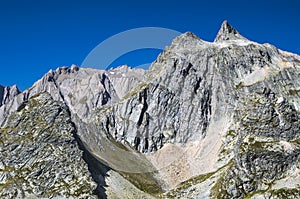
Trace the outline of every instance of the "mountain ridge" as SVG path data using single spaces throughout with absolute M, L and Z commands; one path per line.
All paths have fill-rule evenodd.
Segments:
M 81 68 L 74 65 L 70 68 L 65 67 L 50 71 L 30 88 L 17 95 L 0 107 L 0 123 L 5 124 L 11 114 L 18 110 L 22 110 L 27 101 L 42 92 L 48 92 L 54 100 L 64 103 L 70 112 L 70 117 L 76 128 L 76 134 L 88 152 L 99 161 L 101 177 L 96 183 L 105 190 L 105 197 L 111 198 L 126 197 L 128 193 L 133 198 L 140 196 L 147 198 L 232 198 L 286 197 L 296 198 L 299 191 L 299 153 L 300 126 L 299 122 L 300 100 L 299 96 L 300 84 L 300 56 L 279 50 L 270 44 L 258 44 L 243 37 L 226 21 L 224 21 L 213 43 L 202 40 L 192 33 L 188 32 L 175 38 L 170 46 L 165 49 L 151 65 L 149 71 L 134 69 L 125 66 L 107 71 L 93 69 Z M 117 191 L 120 187 L 124 190 L 121 194 Z

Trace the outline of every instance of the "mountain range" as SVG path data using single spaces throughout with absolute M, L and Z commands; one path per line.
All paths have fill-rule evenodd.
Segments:
M 149 70 L 134 68 L 125 65 L 108 71 L 75 66 L 59 68 L 46 74 L 31 87 L 21 93 L 16 86 L 0 88 L 0 198 L 200 198 L 300 198 L 300 56 L 281 50 L 270 44 L 261 44 L 251 41 L 244 37 L 225 20 L 214 41 L 206 42 L 190 32 L 184 33 L 173 40 L 151 65 Z

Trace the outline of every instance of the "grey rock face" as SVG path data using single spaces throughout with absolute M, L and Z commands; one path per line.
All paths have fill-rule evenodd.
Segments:
M 87 164 L 82 159 L 82 153 L 74 136 L 75 129 L 72 123 L 66 106 L 59 102 L 53 100 L 48 93 L 42 93 L 31 98 L 24 104 L 13 114 L 8 119 L 0 131 L 0 147 L 1 151 L 0 156 L 0 177 L 1 181 L 0 188 L 0 198 L 96 198 L 92 193 L 96 186 L 88 170 Z
M 4 87 L 0 85 L 0 106 L 1 106 L 6 103 L 10 101 L 12 99 L 18 94 L 20 93 L 20 92 L 17 87 L 16 85 L 15 85 L 11 87 Z
M 204 146 L 197 146 L 200 152 L 192 157 L 188 154 L 184 157 L 192 161 L 189 166 L 179 169 L 179 174 L 188 168 L 191 173 L 181 179 L 187 179 L 202 172 L 195 169 L 201 164 L 200 159 L 205 159 L 205 155 L 216 154 L 217 158 L 212 157 L 207 164 L 212 166 L 207 173 L 215 172 L 225 167 L 225 171 L 217 173 L 219 181 L 209 188 L 210 192 L 207 197 L 218 198 L 239 198 L 248 197 L 256 192 L 275 193 L 281 188 L 289 194 L 290 189 L 300 189 L 296 182 L 289 189 L 285 189 L 285 184 L 280 182 L 277 188 L 273 190 L 268 186 L 283 178 L 289 178 L 289 173 L 296 172 L 299 167 L 298 129 L 299 101 L 298 97 L 300 60 L 298 56 L 283 52 L 268 44 L 259 44 L 248 40 L 243 37 L 226 22 L 224 22 L 214 43 L 204 42 L 191 33 L 187 33 L 176 38 L 170 47 L 166 49 L 152 65 L 142 82 L 118 103 L 106 108 L 99 108 L 98 118 L 104 132 L 109 133 L 118 141 L 126 141 L 136 149 L 143 153 L 163 151 L 166 144 L 183 145 L 199 141 L 204 143 Z M 188 191 L 179 197 L 204 198 L 203 193 L 199 192 L 195 195 Z M 210 149 L 208 145 L 218 145 L 218 140 L 222 143 L 219 148 Z M 181 157 L 176 160 L 174 167 L 182 161 L 186 161 Z M 163 172 L 164 168 L 156 167 Z M 199 165 L 194 163 L 199 159 Z M 219 129 L 219 124 L 224 125 Z M 298 180 L 300 174 L 296 174 Z M 169 166 L 173 167 L 171 162 Z
M 20 104 L 28 100 L 32 96 L 41 92 L 48 92 L 56 100 L 64 102 L 69 108 L 71 112 L 78 116 L 81 120 L 86 120 L 93 109 L 97 107 L 118 102 L 120 97 L 124 95 L 138 83 L 143 75 L 144 70 L 140 69 L 132 69 L 126 66 L 115 70 L 107 71 L 77 67 L 73 65 L 71 68 L 65 67 L 61 67 L 54 71 L 50 70 L 43 78 L 38 81 L 30 88 L 21 93 L 16 97 L 11 100 L 4 106 L 0 107 L 0 123 L 2 123 L 8 115 L 14 111 L 16 111 Z M 121 76 L 119 69 L 123 74 Z
M 145 70 L 139 68 L 133 69 L 125 65 L 119 67 L 115 69 L 110 70 L 105 73 L 110 81 L 118 97 L 118 99 L 122 99 L 127 93 L 137 86 L 138 83 L 142 80 L 145 73 Z
M 207 130 L 210 124 L 219 120 L 225 117 L 232 118 L 236 99 L 234 97 L 239 95 L 235 88 L 246 78 L 247 81 L 258 81 L 256 76 L 252 78 L 246 75 L 255 73 L 262 68 L 267 68 L 273 56 L 280 56 L 276 49 L 245 40 L 240 37 L 236 36 L 236 31 L 226 22 L 223 24 L 218 36 L 234 37 L 234 40 L 223 43 L 219 39 L 217 43 L 209 43 L 201 40 L 191 33 L 187 33 L 175 39 L 171 47 L 167 48 L 159 58 L 153 63 L 149 72 L 141 84 L 137 88 L 133 90 L 118 103 L 111 107 L 111 112 L 109 115 L 106 108 L 104 115 L 100 114 L 99 118 L 103 118 L 108 117 L 108 121 L 116 121 L 108 132 L 113 132 L 113 136 L 118 140 L 125 139 L 137 149 L 143 152 L 147 152 L 155 151 L 163 146 L 164 143 L 186 143 L 202 139 L 206 136 Z M 269 70 L 277 70 L 272 68 Z
M 218 42 L 230 40 L 247 40 L 246 38 L 240 35 L 238 31 L 233 28 L 227 21 L 224 21 L 214 41 L 214 42 Z
M 240 106 L 238 110 L 238 115 L 243 117 L 235 120 L 241 123 L 235 131 L 231 131 L 228 137 L 234 136 L 239 138 L 235 142 L 234 147 L 235 158 L 229 163 L 227 172 L 217 184 L 219 190 L 215 190 L 214 196 L 218 198 L 243 198 L 250 195 L 258 196 L 262 193 L 266 193 L 271 192 L 271 198 L 297 198 L 299 194 L 299 186 L 297 182 L 299 175 L 295 175 L 296 182 L 291 183 L 287 181 L 279 185 L 282 187 L 273 190 L 270 186 L 277 183 L 282 179 L 286 179 L 290 178 L 291 172 L 295 172 L 299 168 L 300 150 L 298 141 L 300 136 L 299 129 L 299 115 L 293 106 L 285 99 L 278 101 L 277 94 L 268 89 L 260 90 L 256 88 L 246 97 L 241 98 L 241 104 L 245 105 L 242 109 Z M 229 153 L 224 150 L 223 153 Z M 291 188 L 286 187 L 291 186 Z

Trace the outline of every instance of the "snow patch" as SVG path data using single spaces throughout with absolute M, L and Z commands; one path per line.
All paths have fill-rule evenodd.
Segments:
M 224 48 L 232 45 L 245 46 L 252 44 L 259 45 L 261 44 L 259 44 L 251 41 L 245 40 L 240 39 L 238 40 L 232 40 L 219 42 L 215 43 L 210 43 L 217 47 L 222 48 Z

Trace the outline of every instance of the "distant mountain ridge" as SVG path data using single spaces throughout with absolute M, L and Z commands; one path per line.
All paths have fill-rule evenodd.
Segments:
M 300 194 L 300 121 L 300 56 L 280 50 L 269 44 L 259 44 L 244 37 L 225 20 L 214 41 L 210 42 L 202 40 L 192 33 L 188 32 L 177 37 L 152 64 L 149 70 L 135 69 L 125 66 L 106 71 L 75 66 L 59 68 L 46 74 L 30 88 L 20 93 L 16 87 L 0 87 L 0 147 L 1 151 L 0 170 L 0 196 L 4 198 L 14 197 L 14 193 L 23 198 L 31 196 L 39 198 L 48 197 L 83 198 L 89 197 L 110 198 L 297 198 Z M 44 148 L 38 146 L 26 155 L 36 161 L 52 162 L 41 156 L 33 156 L 34 152 L 52 147 L 55 152 L 58 148 L 69 152 L 62 156 L 70 165 L 76 154 L 82 153 L 83 157 L 73 163 L 79 167 L 71 167 L 78 178 L 84 178 L 89 185 L 77 192 L 69 188 L 73 183 L 72 178 L 62 183 L 57 189 L 51 189 L 52 196 L 47 191 L 41 192 L 25 175 L 32 176 L 37 171 L 19 170 L 25 181 L 15 178 L 13 172 L 18 170 L 19 164 L 23 164 L 22 168 L 28 164 L 19 155 L 15 162 L 9 160 L 12 154 L 27 147 L 37 136 L 30 131 L 40 133 L 41 138 L 51 132 L 52 137 L 59 137 Z M 73 148 L 60 144 L 65 135 L 71 141 Z M 40 170 L 41 182 L 49 177 L 48 173 Z M 29 141 L 15 146 L 13 142 L 19 142 L 23 135 Z M 61 167 L 54 167 L 50 176 L 58 175 L 54 169 L 68 167 L 62 163 Z M 45 118 L 51 127 L 45 125 L 45 121 L 39 118 Z

